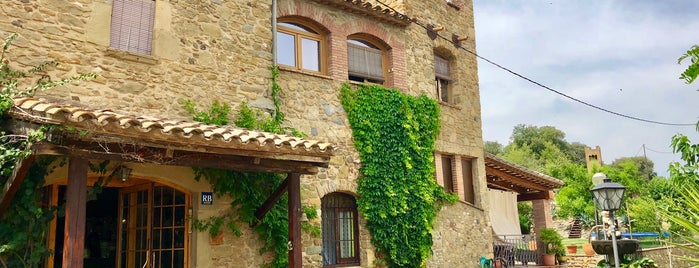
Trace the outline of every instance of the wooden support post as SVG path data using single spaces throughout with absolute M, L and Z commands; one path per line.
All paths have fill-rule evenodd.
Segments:
M 77 158 L 69 158 L 69 167 L 68 180 L 66 194 L 65 217 L 63 263 L 63 268 L 79 268 L 83 267 L 83 259 L 85 232 L 86 210 L 87 178 L 88 160 Z
M 301 230 L 300 222 L 301 210 L 300 187 L 300 174 L 296 173 L 292 173 L 288 175 L 289 184 L 288 187 L 288 215 L 289 221 L 288 225 L 289 229 L 289 241 L 290 245 L 289 254 L 289 268 L 298 268 L 302 267 L 302 253 Z

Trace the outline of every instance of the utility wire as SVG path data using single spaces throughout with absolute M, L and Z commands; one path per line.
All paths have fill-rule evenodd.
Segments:
M 655 150 L 651 148 L 649 148 L 646 144 L 645 148 L 646 150 L 657 153 L 664 154 L 674 154 L 673 152 L 669 151 L 661 151 Z
M 624 114 L 607 109 L 584 101 L 568 95 L 518 73 L 493 61 L 481 56 L 474 52 L 469 50 L 468 49 L 457 44 L 452 40 L 445 37 L 434 31 L 437 37 L 455 45 L 455 46 L 476 57 L 483 60 L 488 63 L 511 74 L 531 83 L 569 99 L 595 109 L 625 118 L 650 123 L 669 126 L 695 126 L 698 124 L 692 123 L 670 123 L 646 119 Z M 430 30 L 427 26 L 417 21 L 417 18 L 412 18 L 400 12 L 379 0 L 375 0 L 379 3 L 396 13 L 409 18 L 409 21 L 430 32 Z

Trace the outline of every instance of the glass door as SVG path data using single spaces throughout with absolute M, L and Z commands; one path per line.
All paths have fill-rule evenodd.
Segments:
M 152 184 L 145 184 L 121 189 L 119 196 L 119 229 L 118 254 L 117 267 L 122 268 L 145 268 L 152 267 L 151 246 L 151 208 Z
M 181 268 L 188 267 L 188 250 L 189 244 L 188 234 L 189 230 L 187 214 L 189 203 L 188 195 L 171 187 L 155 184 L 145 184 L 121 189 L 119 197 L 119 217 L 120 221 L 119 228 L 118 255 L 117 268 L 147 268 L 151 267 L 166 268 Z

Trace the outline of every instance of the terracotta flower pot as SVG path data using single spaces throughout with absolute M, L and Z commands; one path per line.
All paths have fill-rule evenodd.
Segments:
M 544 265 L 551 266 L 555 265 L 556 261 L 556 255 L 554 254 L 543 254 L 542 260 L 543 264 Z
M 577 245 L 568 245 L 566 246 L 568 254 L 577 254 Z
M 592 246 L 592 244 L 588 243 L 582 245 L 583 250 L 587 256 L 591 256 L 595 255 L 595 252 Z

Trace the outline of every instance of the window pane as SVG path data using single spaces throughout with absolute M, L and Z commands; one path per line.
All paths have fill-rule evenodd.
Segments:
M 348 211 L 344 211 L 339 213 L 338 219 L 340 243 L 340 258 L 350 258 L 354 257 L 354 222 L 352 212 Z
M 311 70 L 316 71 L 320 71 L 320 60 L 319 41 L 302 38 L 302 55 L 303 69 Z
M 278 52 L 277 59 L 279 64 L 291 66 L 296 66 L 296 60 L 295 53 L 296 49 L 295 44 L 295 38 L 293 35 L 281 32 L 277 32 L 277 54 Z
M 437 55 L 435 55 L 434 66 L 435 64 L 435 73 L 437 77 L 448 79 L 449 77 L 449 64 L 448 60 Z
M 450 102 L 450 98 L 449 85 L 448 87 L 449 81 L 447 80 L 441 79 L 437 79 L 438 87 L 439 87 L 438 90 L 440 96 L 440 100 L 443 102 Z

